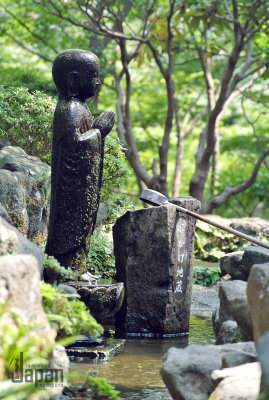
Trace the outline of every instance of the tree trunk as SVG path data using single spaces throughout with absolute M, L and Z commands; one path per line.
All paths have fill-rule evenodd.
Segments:
M 211 184 L 211 188 L 210 190 L 211 196 L 215 196 L 218 194 L 216 188 L 218 184 L 218 171 L 219 161 L 220 147 L 220 143 L 219 130 L 217 126 L 216 125 L 215 134 L 215 145 L 213 153 L 212 161 L 212 165 Z
M 179 109 L 177 100 L 175 99 L 174 103 L 175 113 L 176 124 L 177 134 L 177 143 L 176 160 L 174 176 L 172 193 L 172 197 L 174 198 L 179 196 L 181 181 L 181 167 L 183 155 L 184 141 L 184 134 L 183 129 L 180 125 L 179 118 Z

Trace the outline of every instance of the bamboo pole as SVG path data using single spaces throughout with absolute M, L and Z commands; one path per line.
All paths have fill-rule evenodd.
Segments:
M 177 211 L 186 214 L 204 222 L 211 225 L 230 233 L 263 247 L 269 250 L 269 244 L 261 241 L 255 238 L 236 230 L 209 219 L 201 215 L 177 205 L 172 203 L 162 194 L 156 191 L 149 189 L 144 189 L 140 195 L 140 199 L 145 202 L 152 205 L 157 206 L 169 204 L 176 206 Z

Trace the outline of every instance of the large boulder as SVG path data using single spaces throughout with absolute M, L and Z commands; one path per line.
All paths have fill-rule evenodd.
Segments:
M 255 236 L 268 237 L 269 235 L 269 221 L 267 221 L 257 217 L 247 217 L 245 218 L 234 218 L 229 220 L 227 220 L 231 222 L 229 224 L 232 228 L 237 230 L 248 235 Z
M 262 247 L 252 246 L 250 246 L 245 249 L 242 259 L 242 264 L 243 264 L 246 271 L 247 277 L 248 279 L 252 266 L 255 264 L 260 264 L 269 263 L 269 250 Z
M 248 285 L 247 290 L 249 307 L 253 323 L 254 339 L 257 344 L 260 336 L 269 330 L 269 261 L 265 264 L 261 264 L 255 265 L 251 268 L 250 275 L 248 281 Z
M 12 224 L 12 222 L 7 212 L 7 211 L 4 206 L 0 203 L 0 217 L 7 221 L 8 223 Z
M 230 360 L 229 366 L 241 365 L 246 359 L 246 353 L 253 354 L 253 360 L 255 360 L 255 351 L 253 343 L 246 342 L 240 343 L 222 345 L 208 345 L 204 346 L 198 345 L 193 345 L 189 346 L 184 349 L 170 348 L 164 357 L 161 372 L 162 377 L 174 400 L 207 400 L 209 396 L 215 388 L 211 378 L 213 370 L 222 368 L 224 358 Z
M 5 207 L 12 222 L 22 234 L 40 241 L 44 240 L 46 235 L 49 211 L 50 183 L 50 167 L 46 164 L 40 161 L 37 157 L 29 156 L 20 147 L 6 146 L 0 150 L 0 203 Z
M 44 253 L 41 248 L 36 245 L 30 241 L 18 231 L 15 227 L 11 225 L 4 219 L 0 217 L 0 256 L 10 254 L 23 254 L 32 255 L 36 258 L 40 275 L 42 277 L 42 272 Z
M 248 235 L 254 236 L 265 237 L 269 237 L 269 221 L 257 217 L 233 218 L 224 218 L 214 214 L 215 215 L 207 215 L 208 218 L 214 221 L 218 222 L 222 224 L 230 227 Z
M 0 256 L 0 301 L 5 303 L 9 310 L 17 310 L 22 321 L 28 325 L 33 324 L 31 332 L 27 334 L 32 342 L 32 346 L 47 348 L 53 346 L 56 334 L 55 330 L 51 328 L 48 321 L 42 305 L 40 285 L 40 277 L 37 265 L 37 260 L 32 255 L 7 255 L 5 256 Z M 35 371 L 38 367 L 39 377 L 44 375 L 44 380 L 36 382 L 37 386 L 39 384 L 47 385 L 50 391 L 52 396 L 59 396 L 62 392 L 63 386 L 66 382 L 69 364 L 69 361 L 63 346 L 56 346 L 50 355 L 48 360 L 48 364 L 44 366 L 43 373 L 41 367 L 33 366 L 28 362 L 27 366 Z M 57 370 L 60 376 L 63 377 L 63 382 L 47 384 L 46 379 L 46 374 L 47 368 Z M 11 327 L 14 322 L 7 313 L 7 321 Z M 0 342 L 0 368 L 1 364 L 2 344 Z
M 246 364 L 238 366 L 231 368 L 227 368 L 220 370 L 213 371 L 212 376 L 212 380 L 217 386 L 216 388 L 209 398 L 209 400 L 256 400 L 259 393 L 260 386 L 261 370 L 260 365 L 257 361 L 256 363 Z
M 246 341 L 253 340 L 252 323 L 250 314 L 248 309 L 247 288 L 247 282 L 236 280 L 234 281 L 228 281 L 220 283 L 219 292 L 220 304 L 219 309 L 216 310 L 212 317 L 214 330 L 217 344 L 228 343 L 232 343 L 238 341 Z
M 220 268 L 223 275 L 229 274 L 233 280 L 235 279 L 247 281 L 252 267 L 255 264 L 260 264 L 264 263 L 269 262 L 269 250 L 262 247 L 254 246 L 248 246 L 244 252 L 238 251 L 227 254 L 220 259 Z
M 257 346 L 257 350 L 259 359 L 261 365 L 262 371 L 261 387 L 260 389 L 264 399 L 269 399 L 269 329 L 267 332 L 262 335 L 259 339 Z
M 40 278 L 36 258 L 30 255 L 7 255 L 0 257 L 0 299 L 7 302 L 8 307 L 14 307 L 19 309 L 23 318 L 27 322 L 34 322 L 39 325 L 38 330 L 41 334 L 46 334 L 51 331 L 51 329 L 41 303 Z
M 0 217 L 0 255 L 14 254 L 18 252 L 19 242 L 17 234 L 11 229 L 9 229 L 9 227 L 13 228 L 12 227 L 8 222 Z

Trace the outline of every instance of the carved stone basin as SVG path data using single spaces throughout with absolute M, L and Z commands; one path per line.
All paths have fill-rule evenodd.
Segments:
M 120 308 L 122 304 L 124 296 L 124 283 L 108 284 L 101 284 L 93 285 L 87 282 L 83 281 L 69 281 L 68 284 L 70 286 L 75 287 L 78 293 L 81 297 L 81 301 L 83 301 L 94 317 L 97 321 L 103 324 L 107 324 L 113 321 L 115 314 Z

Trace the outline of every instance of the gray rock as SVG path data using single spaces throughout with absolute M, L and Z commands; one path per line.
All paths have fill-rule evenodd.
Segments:
M 236 252 L 230 253 L 225 255 L 225 256 L 220 259 L 220 267 L 222 275 L 230 274 L 228 275 L 230 275 L 232 279 L 236 279 L 243 280 L 247 281 L 247 273 L 246 269 L 242 263 L 242 261 L 243 251 L 238 251 Z
M 104 225 L 109 214 L 109 210 L 108 206 L 104 203 L 101 202 L 99 205 L 98 211 L 97 215 L 96 226 L 100 226 Z
M 237 218 L 229 220 L 232 222 L 230 224 L 231 228 L 235 229 L 245 234 L 255 236 L 260 235 L 265 237 L 268 236 L 269 232 L 269 225 L 268 221 L 266 221 L 260 218 L 241 218 L 235 219 Z
M 39 334 L 44 335 L 48 334 L 51 330 L 49 324 L 42 306 L 40 286 L 40 278 L 36 260 L 35 257 L 28 255 L 8 255 L 0 257 L 0 299 L 7 302 L 8 306 L 17 308 L 26 322 L 33 322 L 38 324 L 36 330 Z
M 216 311 L 212 317 L 214 330 L 217 344 L 233 342 L 236 340 L 248 341 L 253 339 L 252 323 L 250 314 L 248 308 L 248 303 L 246 290 L 247 288 L 247 282 L 236 280 L 234 281 L 227 281 L 220 284 L 219 290 L 220 306 L 218 311 Z M 238 324 L 239 332 L 237 329 L 235 324 L 230 322 L 227 325 L 226 321 L 234 321 Z M 232 333 L 230 339 L 228 333 Z
M 257 358 L 257 354 L 254 342 L 244 342 L 242 343 L 237 343 L 235 347 L 233 344 L 230 348 L 228 344 L 227 343 L 224 347 L 223 345 L 222 354 L 222 367 L 220 368 L 230 368 L 247 363 L 255 362 L 258 361 Z
M 27 193 L 26 186 L 34 185 L 35 183 L 33 177 L 26 177 L 21 173 L 16 173 L 6 170 L 1 169 L 0 172 L 0 200 L 6 209 L 11 219 L 13 224 L 19 229 L 22 234 L 26 235 L 28 231 L 29 219 L 26 207 L 27 201 Z
M 43 261 L 44 257 L 44 253 L 41 248 L 40 248 L 25 237 L 13 226 L 0 217 L 0 255 L 11 254 L 19 254 L 32 255 L 37 259 L 38 267 L 41 277 L 42 275 Z
M 222 364 L 222 357 L 229 355 L 231 358 L 233 353 L 246 352 L 251 348 L 251 343 L 234 343 L 236 344 L 217 345 L 219 346 L 211 345 L 202 346 L 200 345 L 192 345 L 182 349 L 170 348 L 164 357 L 161 369 L 161 375 L 174 400 L 207 400 L 209 396 L 214 390 L 214 386 L 211 377 L 212 372 L 216 369 L 220 369 Z M 240 363 L 243 360 L 238 357 Z M 234 355 L 234 362 L 236 357 Z
M 6 146 L 0 150 L 0 202 L 5 207 L 12 222 L 22 234 L 26 235 L 30 238 L 37 238 L 46 236 L 46 232 L 48 220 L 49 208 L 50 184 L 50 167 L 35 157 L 27 155 L 23 150 L 18 147 Z
M 236 343 L 242 341 L 242 336 L 240 330 L 236 321 L 232 320 L 226 320 L 228 321 L 223 321 L 221 325 L 220 326 L 217 336 L 217 342 L 218 344 L 231 343 Z
M 249 307 L 253 323 L 254 339 L 257 344 L 260 336 L 269 330 L 269 267 L 268 261 L 266 264 L 261 264 L 255 265 L 251 268 L 250 275 L 248 281 L 248 285 L 247 290 Z
M 246 364 L 238 366 L 231 368 L 226 368 L 221 370 L 213 371 L 212 375 L 212 379 L 215 384 L 217 384 L 216 388 L 209 398 L 209 400 L 256 400 L 259 393 L 259 388 L 261 373 L 261 369 L 259 363 Z
M 264 400 L 265 399 L 269 399 L 269 331 L 265 332 L 262 336 L 261 335 L 258 341 L 257 348 L 258 355 L 262 370 L 262 374 L 261 385 L 260 390 L 263 395 Z
M 3 169 L 15 172 L 21 172 L 27 175 L 31 176 L 35 176 L 41 172 L 45 169 L 49 168 L 49 166 L 38 159 L 37 157 L 26 154 L 24 150 L 19 147 L 15 146 L 5 146 L 0 153 L 0 169 Z
M 164 382 L 174 400 L 207 400 L 211 392 L 213 392 L 214 388 L 211 378 L 211 373 L 216 369 L 220 369 L 221 365 L 221 357 L 220 346 L 209 345 L 207 346 L 193 345 L 183 349 L 170 348 L 164 357 L 161 369 L 161 375 Z
M 114 249 L 116 260 L 116 280 L 124 283 L 126 294 L 122 307 L 115 317 L 116 332 L 120 335 L 131 334 L 174 334 L 188 331 L 192 289 L 193 263 L 193 245 L 195 220 L 178 213 L 173 205 L 155 207 L 128 212 L 118 219 L 113 229 Z M 196 210 L 200 204 L 197 200 L 190 198 L 181 198 L 173 201 L 189 209 Z
M 16 234 L 13 230 L 9 229 L 9 223 L 4 220 L 0 217 L 0 255 L 14 254 L 18 252 L 18 238 Z
M 7 221 L 10 224 L 12 224 L 12 222 L 7 212 L 7 211 L 4 206 L 0 203 L 0 217 Z
M 67 298 L 70 300 L 74 300 L 78 299 L 78 293 L 75 287 L 66 284 L 60 283 L 62 284 L 57 285 L 56 290 L 57 290 L 65 294 L 71 295 Z
M 252 246 L 250 246 L 245 249 L 242 259 L 242 264 L 243 264 L 245 268 L 247 273 L 247 277 L 249 276 L 250 272 L 251 269 L 254 264 L 260 264 L 269 263 L 269 250 L 262 247 Z

